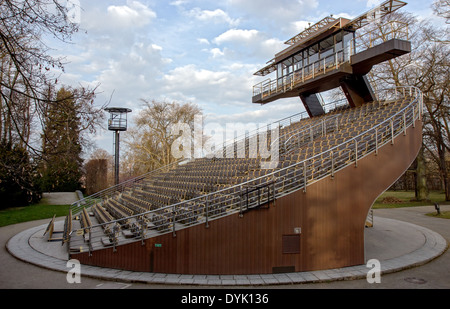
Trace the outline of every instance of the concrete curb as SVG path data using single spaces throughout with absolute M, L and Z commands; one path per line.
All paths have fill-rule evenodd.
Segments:
M 106 280 L 118 281 L 120 282 L 177 285 L 222 286 L 268 286 L 272 285 L 327 282 L 342 280 L 365 279 L 371 268 L 365 265 L 361 265 L 327 270 L 275 274 L 237 275 L 191 275 L 136 272 L 123 270 L 81 265 L 81 275 Z M 445 252 L 448 247 L 448 243 L 440 234 L 420 226 L 397 220 L 377 217 L 377 220 L 392 220 L 391 223 L 400 224 L 418 231 L 425 239 L 424 243 L 415 250 L 397 257 L 380 261 L 382 275 L 422 265 L 436 258 Z M 47 223 L 21 232 L 10 238 L 6 245 L 7 251 L 19 260 L 48 269 L 67 273 L 72 267 L 67 265 L 67 258 L 63 258 L 61 253 L 55 254 L 48 250 L 38 250 L 31 245 L 31 239 L 37 235 L 42 235 Z

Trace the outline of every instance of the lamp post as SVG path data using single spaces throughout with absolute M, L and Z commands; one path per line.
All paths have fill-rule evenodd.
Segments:
M 115 171 L 115 185 L 119 184 L 119 155 L 120 131 L 127 131 L 127 113 L 131 112 L 131 109 L 125 108 L 114 107 L 105 108 L 105 110 L 111 114 L 108 120 L 108 130 L 115 132 L 115 138 L 114 142 L 115 148 L 115 165 L 114 163 Z

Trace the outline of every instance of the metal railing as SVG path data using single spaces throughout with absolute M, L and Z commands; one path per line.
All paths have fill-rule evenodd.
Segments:
M 161 174 L 169 171 L 178 166 L 190 161 L 189 159 L 180 159 L 172 163 L 161 167 L 139 176 L 100 191 L 92 195 L 83 198 L 73 203 L 70 208 L 72 213 L 75 215 L 80 212 L 83 208 L 87 208 L 102 201 L 143 183 L 148 180 L 151 180 Z M 227 148 L 232 147 L 236 149 L 236 153 L 240 153 L 242 148 L 248 152 L 248 149 L 244 148 L 249 146 L 249 141 L 256 138 L 265 131 L 267 132 L 274 128 L 279 128 L 279 130 L 297 123 L 305 119 L 309 119 L 308 112 L 304 111 L 282 119 L 269 124 L 264 128 L 258 129 L 244 134 L 232 140 L 226 142 L 218 152 L 225 151 Z M 325 110 L 330 111 L 348 104 L 345 98 L 324 105 Z M 301 130 L 305 130 L 305 126 L 299 126 L 294 132 Z M 286 138 L 282 135 L 277 138 Z
M 143 182 L 144 180 L 153 178 L 161 173 L 167 172 L 185 160 L 181 159 L 172 163 L 151 171 L 140 176 L 134 178 L 100 191 L 92 195 L 83 198 L 71 204 L 70 209 L 74 215 L 82 211 L 83 208 L 87 208 L 101 201 L 117 194 L 123 192 L 128 188 L 133 188 L 138 184 Z
M 123 192 L 128 188 L 133 188 L 137 185 L 141 184 L 147 180 L 154 179 L 156 176 L 169 171 L 178 166 L 191 160 L 187 159 L 180 159 L 172 163 L 161 167 L 157 169 L 108 188 L 89 196 L 83 198 L 73 203 L 70 208 L 73 214 L 77 214 L 84 208 L 89 207 L 110 197 Z M 236 153 L 240 153 L 241 148 L 248 144 L 250 140 L 256 138 L 265 131 L 266 132 L 271 131 L 272 128 L 278 128 L 281 130 L 305 119 L 309 119 L 308 112 L 304 111 L 282 119 L 269 124 L 264 128 L 258 129 L 241 135 L 232 140 L 226 141 L 223 146 L 218 152 L 223 151 L 230 147 L 236 148 Z M 326 110 L 330 110 L 335 109 L 345 104 L 348 104 L 345 99 L 329 103 L 324 106 Z
M 351 40 L 351 46 L 354 47 L 355 52 L 357 53 L 361 51 L 378 45 L 389 40 L 394 39 L 398 39 L 409 40 L 409 35 L 408 24 L 404 22 L 400 21 L 392 20 L 394 21 L 388 21 L 384 23 L 375 23 L 370 27 L 363 28 L 367 31 L 359 32 L 355 38 Z
M 249 145 L 263 135 L 267 141 L 268 132 L 270 132 L 274 129 L 278 129 L 280 133 L 284 128 L 297 124 L 299 124 L 301 120 L 310 119 L 309 114 L 305 111 L 298 113 L 287 117 L 267 125 L 265 128 L 257 129 L 225 142 L 222 147 L 213 154 L 211 155 L 218 157 L 226 157 L 227 150 L 231 147 L 236 154 L 248 153 Z M 323 104 L 324 111 L 327 112 L 337 109 L 345 105 L 349 105 L 347 99 L 340 99 L 335 101 Z M 305 129 L 304 125 L 295 129 L 291 133 L 282 132 L 283 134 L 275 138 L 279 141 L 283 141 L 283 139 L 295 132 Z M 272 146 L 273 141 L 271 143 Z
M 92 195 L 83 198 L 73 203 L 70 207 L 70 212 L 75 216 L 82 211 L 83 208 L 88 208 L 100 203 L 110 198 L 127 191 L 127 189 L 135 188 L 147 181 L 152 180 L 165 173 L 179 166 L 195 159 L 179 159 L 179 160 L 139 176 L 100 191 Z M 265 127 L 254 130 L 241 135 L 231 140 L 224 142 L 223 147 L 216 152 L 225 152 L 228 148 L 232 147 L 236 154 L 239 154 L 242 150 L 246 151 L 246 148 L 250 140 L 256 139 L 262 134 L 266 134 L 271 131 L 272 128 L 277 128 L 281 130 L 286 127 L 290 126 L 305 119 L 309 119 L 309 114 L 305 111 L 284 118 L 269 124 Z M 346 101 L 339 100 L 325 105 L 325 109 L 334 109 L 346 103 Z M 69 237 L 68 233 L 72 232 L 71 223 L 66 222 L 64 228 L 67 232 L 65 234 L 64 241 L 68 243 Z
M 322 120 L 320 122 L 298 131 L 291 135 L 284 143 L 282 150 L 287 154 L 294 150 L 299 148 L 303 145 L 309 142 L 312 142 L 316 139 L 322 137 L 331 132 L 335 131 L 339 129 L 339 115 L 335 115 Z
M 253 86 L 253 96 L 261 95 L 262 99 L 294 89 L 298 85 L 334 70 L 338 69 L 341 65 L 350 61 L 352 55 L 361 51 L 375 46 L 394 38 L 408 40 L 409 36 L 408 28 L 408 24 L 403 22 L 394 20 L 382 23 L 374 24 L 373 28 L 359 34 L 351 40 L 348 47 L 334 53 L 298 69 L 293 72 L 275 80 L 267 79 Z
M 141 203 L 145 203 L 145 194 L 144 190 L 126 191 L 118 191 L 114 194 L 96 202 L 91 209 L 92 213 L 98 211 L 104 206 L 115 201 L 133 210 L 136 214 L 96 225 L 79 227 L 74 224 L 70 239 L 70 252 L 75 253 L 88 251 L 91 253 L 97 249 L 110 246 L 115 250 L 117 246 L 130 242 L 141 241 L 143 245 L 145 239 L 171 232 L 175 237 L 177 231 L 194 225 L 203 224 L 208 227 L 211 221 L 232 214 L 238 213 L 242 214 L 247 210 L 267 203 L 298 190 L 306 192 L 307 186 L 325 177 L 333 177 L 341 169 L 352 164 L 357 165 L 359 160 L 370 153 L 378 153 L 378 149 L 387 143 L 394 143 L 395 137 L 401 134 L 406 134 L 406 129 L 410 126 L 414 126 L 417 119 L 421 119 L 423 108 L 421 91 L 414 87 L 399 87 L 384 91 L 377 96 L 394 100 L 411 100 L 405 106 L 390 115 L 379 123 L 339 144 L 298 162 L 293 163 L 286 167 L 276 169 L 261 176 L 217 191 L 146 212 Z M 391 105 L 399 104 L 383 100 L 382 104 L 387 108 Z M 264 187 L 270 188 L 270 190 L 251 190 Z
M 253 86 L 253 96 L 261 94 L 262 98 L 265 98 L 279 93 L 283 93 L 291 90 L 297 86 L 297 85 L 325 74 L 330 71 L 337 69 L 344 63 L 348 62 L 351 54 L 342 50 L 340 50 L 322 59 L 320 59 L 312 63 L 300 68 L 289 74 L 275 80 L 267 79 Z

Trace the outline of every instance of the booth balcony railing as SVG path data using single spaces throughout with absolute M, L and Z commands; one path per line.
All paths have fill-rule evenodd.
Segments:
M 340 50 L 330 55 L 298 69 L 280 78 L 273 80 L 269 78 L 253 86 L 253 96 L 261 95 L 261 99 L 265 99 L 272 96 L 287 92 L 308 81 L 325 74 L 331 71 L 339 69 L 345 63 L 349 63 L 352 55 L 361 51 L 378 45 L 391 39 L 402 39 L 409 40 L 408 24 L 400 21 L 388 21 L 383 23 L 375 23 L 371 26 L 366 26 L 365 32 L 359 32 L 355 38 L 351 40 L 348 47 L 343 50 Z
M 366 49 L 371 48 L 392 39 L 396 39 L 409 40 L 409 31 L 408 24 L 404 22 L 400 21 L 393 20 L 382 23 L 374 23 L 365 27 L 363 32 L 359 32 L 356 36 L 351 42 L 352 50 L 354 45 L 354 49 L 356 53 Z
M 333 70 L 337 70 L 344 63 L 349 62 L 349 56 L 352 53 L 340 50 L 322 59 L 316 61 L 278 79 L 274 80 L 269 78 L 253 86 L 253 96 L 261 94 L 263 99 L 273 95 L 283 93 L 292 90 L 298 85 L 325 74 Z
M 340 144 L 298 162 L 293 163 L 286 167 L 278 168 L 264 175 L 230 187 L 167 206 L 106 222 L 74 229 L 69 232 L 69 252 L 74 254 L 87 251 L 91 253 L 98 249 L 110 246 L 116 250 L 119 245 L 131 242 L 141 241 L 143 245 L 145 239 L 171 232 L 174 238 L 179 230 L 195 225 L 204 224 L 207 228 L 213 220 L 232 214 L 238 213 L 242 215 L 253 208 L 258 208 L 266 203 L 275 203 L 278 198 L 298 190 L 306 191 L 309 185 L 325 177 L 333 176 L 341 169 L 352 164 L 357 165 L 359 160 L 372 153 L 378 153 L 379 148 L 388 143 L 393 143 L 398 135 L 405 134 L 410 126 L 415 126 L 416 120 L 420 121 L 423 110 L 423 101 L 421 91 L 414 87 L 399 87 L 376 93 L 378 97 L 383 98 L 383 104 L 391 104 L 388 100 L 405 100 L 403 107 L 375 125 Z M 132 202 L 129 193 L 117 191 L 112 197 L 105 197 L 97 201 L 93 201 L 92 207 L 102 209 L 101 205 L 120 199 Z

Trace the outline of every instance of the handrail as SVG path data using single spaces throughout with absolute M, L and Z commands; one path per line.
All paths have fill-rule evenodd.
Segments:
M 246 189 L 239 193 L 241 200 L 240 207 L 239 211 L 241 216 L 245 211 L 248 211 L 252 209 L 252 207 L 250 207 L 250 199 L 255 197 L 250 197 L 253 192 L 257 192 L 257 202 L 253 208 L 258 208 L 275 200 L 275 191 L 274 187 L 275 181 L 272 180 L 263 184 L 253 187 L 246 187 Z M 260 193 L 262 189 L 264 195 L 264 189 L 266 189 L 267 187 L 267 198 L 264 202 L 264 198 L 262 201 L 262 197 Z M 245 195 L 245 199 L 244 201 L 246 205 L 245 210 L 242 206 L 242 197 L 244 197 Z M 273 188 L 273 192 L 272 197 L 270 194 L 270 190 L 272 186 Z
M 310 133 L 309 136 L 310 140 L 307 142 L 310 142 L 314 140 L 315 136 L 313 130 L 314 129 L 320 126 L 321 130 L 320 131 L 319 136 L 323 136 L 327 133 L 325 132 L 329 132 L 330 128 L 328 128 L 328 123 L 330 123 L 334 124 L 338 122 L 339 120 L 338 121 L 340 115 L 335 115 L 325 119 L 321 120 L 320 123 L 318 123 L 293 134 L 284 142 L 284 148 L 285 152 L 289 152 L 288 145 L 294 137 L 298 136 L 303 133 L 307 131 Z M 335 127 L 338 128 L 338 123 Z
M 103 199 L 105 196 L 112 195 L 118 192 L 122 192 L 124 188 L 129 187 L 136 183 L 146 180 L 162 171 L 167 171 L 186 160 L 183 158 L 176 161 L 153 170 L 146 173 L 123 182 L 108 188 L 102 190 L 96 193 L 89 196 L 83 198 L 71 204 L 70 208 L 74 215 L 81 211 L 82 208 L 86 207 L 90 207 L 93 203 L 89 203 L 89 202 L 99 198 Z M 286 117 L 274 122 L 267 125 L 266 128 L 270 128 L 273 124 L 278 124 L 279 127 L 287 123 L 292 124 L 292 121 L 296 122 L 308 117 L 307 111 L 304 111 L 293 115 Z M 261 129 L 257 129 L 252 131 L 247 134 L 244 134 L 229 142 L 230 145 L 224 145 L 222 149 L 218 150 L 218 152 L 222 151 L 231 145 L 235 145 L 237 140 L 244 138 L 250 138 L 248 135 L 255 136 L 265 129 Z
M 269 78 L 253 86 L 253 96 L 261 94 L 263 98 L 270 96 L 274 94 L 283 93 L 292 89 L 296 84 L 304 82 L 326 73 L 333 69 L 337 69 L 344 63 L 349 62 L 349 54 L 343 50 L 339 50 L 330 55 L 298 69 L 291 73 L 280 78 L 273 80 Z
M 211 154 L 207 154 L 206 157 L 211 156 L 218 157 L 220 158 L 222 153 L 230 147 L 236 147 L 236 153 L 239 154 L 243 150 L 247 150 L 246 142 L 251 140 L 256 137 L 259 137 L 262 132 L 268 133 L 273 127 L 277 128 L 281 130 L 283 127 L 293 125 L 291 124 L 299 122 L 304 119 L 309 119 L 309 114 L 305 111 L 304 111 L 281 119 L 266 125 L 265 128 L 259 128 L 249 132 L 250 133 L 243 134 L 231 140 L 230 140 L 217 150 L 216 150 Z M 323 108 L 326 110 L 333 106 L 335 108 L 343 105 L 348 103 L 346 99 L 340 99 L 335 101 L 324 104 Z M 271 148 L 275 142 L 274 140 L 271 144 Z M 276 141 L 280 139 L 280 135 L 276 140 Z
M 393 38 L 408 40 L 409 36 L 408 28 L 408 24 L 401 21 L 393 20 L 376 25 L 377 28 L 368 31 L 352 39 L 347 50 L 339 50 L 334 53 L 296 70 L 285 76 L 272 80 L 268 78 L 261 82 L 253 86 L 253 96 L 261 95 L 261 99 L 291 90 L 296 85 L 325 74 L 332 69 L 337 69 L 343 64 L 351 60 L 350 56 L 358 52 L 363 48 L 367 49 Z M 361 38 L 368 38 L 368 41 L 361 40 Z M 380 31 L 387 28 L 386 32 Z
M 391 20 L 393 21 L 388 21 L 382 24 L 375 24 L 375 28 L 361 33 L 356 38 L 352 39 L 352 44 L 354 44 L 356 52 L 360 51 L 362 47 L 365 49 L 370 48 L 379 44 L 382 42 L 385 42 L 391 39 L 403 39 L 408 40 L 409 36 L 408 23 L 396 20 Z M 355 44 L 357 39 L 359 43 Z M 386 29 L 387 27 L 387 31 L 381 31 Z
M 185 161 L 187 159 L 179 159 L 179 160 L 151 171 L 108 188 L 102 190 L 94 194 L 85 197 L 71 204 L 70 208 L 74 215 L 81 211 L 85 207 L 90 207 L 95 203 L 97 199 L 103 199 L 108 196 L 111 196 L 118 192 L 123 192 L 125 188 L 134 186 L 137 183 L 147 180 L 161 172 L 167 171 Z M 298 122 L 309 117 L 307 112 L 303 111 L 271 123 L 266 126 L 266 131 L 274 125 L 280 128 L 291 125 L 293 123 Z M 230 141 L 229 144 L 222 146 L 225 147 L 216 151 L 218 152 L 223 151 L 231 145 L 235 145 L 237 141 L 245 138 L 249 139 L 261 133 L 265 129 L 263 128 L 251 131 L 247 134 L 242 134 L 234 140 Z M 341 102 L 343 100 L 336 100 L 338 101 L 331 102 L 325 105 L 325 107 L 334 105 L 335 109 L 338 105 L 337 102 Z
M 94 203 L 89 203 L 96 199 L 101 198 L 103 199 L 105 196 L 112 195 L 118 192 L 122 192 L 124 189 L 142 181 L 142 180 L 146 179 L 150 176 L 154 176 L 156 174 L 160 173 L 161 171 L 168 170 L 173 167 L 185 160 L 181 159 L 146 173 L 113 186 L 102 190 L 92 195 L 83 198 L 71 204 L 70 208 L 73 214 L 76 214 L 82 210 L 83 208 L 91 206 Z
M 132 239 L 115 239 L 112 243 L 115 247 L 119 242 L 134 241 L 171 232 L 176 236 L 176 231 L 193 225 L 202 224 L 208 225 L 210 221 L 239 211 L 241 200 L 239 196 L 247 186 L 253 187 L 273 182 L 274 189 L 272 198 L 276 199 L 297 190 L 303 189 L 306 193 L 307 186 L 327 176 L 332 175 L 341 169 L 351 164 L 357 165 L 358 160 L 371 153 L 378 152 L 378 148 L 393 141 L 396 136 L 406 133 L 406 128 L 414 124 L 417 119 L 421 120 L 421 115 L 423 111 L 423 104 L 420 90 L 416 87 L 406 86 L 383 90 L 392 95 L 402 94 L 403 99 L 409 95 L 414 97 L 408 104 L 379 123 L 349 139 L 344 142 L 306 159 L 276 170 L 259 177 L 217 191 L 153 210 L 136 214 L 131 216 L 92 226 L 89 229 L 91 242 L 104 237 L 103 228 L 113 223 L 124 229 L 139 230 Z M 319 170 L 315 169 L 314 161 L 319 158 L 323 168 Z M 163 218 L 161 214 L 166 214 L 171 219 Z M 366 149 L 361 148 L 364 143 L 368 145 Z M 162 228 L 157 232 L 153 232 L 154 228 Z M 94 250 L 91 243 L 89 250 Z M 123 193 L 119 198 L 124 198 Z M 72 234 L 77 231 L 73 229 Z

